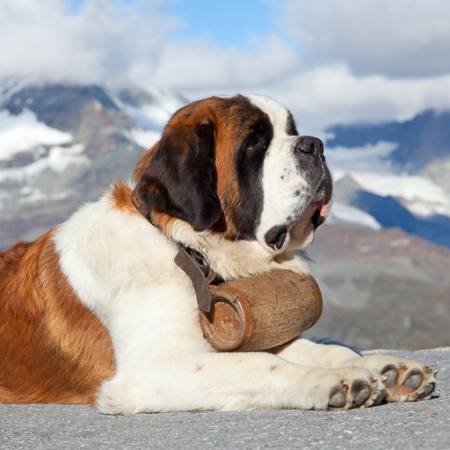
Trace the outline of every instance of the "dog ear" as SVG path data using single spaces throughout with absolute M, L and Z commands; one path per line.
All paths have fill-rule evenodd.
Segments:
M 216 192 L 217 176 L 215 164 L 215 147 L 214 126 L 209 123 L 203 123 L 191 128 L 185 127 L 166 129 L 147 165 L 140 175 L 132 195 L 133 202 L 137 208 L 150 222 L 152 211 L 158 211 L 183 220 L 191 224 L 196 231 L 202 231 L 210 228 L 218 221 L 222 214 L 219 200 Z

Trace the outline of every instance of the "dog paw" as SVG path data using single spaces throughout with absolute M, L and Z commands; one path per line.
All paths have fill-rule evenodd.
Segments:
M 400 402 L 415 401 L 423 399 L 428 396 L 435 390 L 436 384 L 436 377 L 437 371 L 418 362 L 413 360 L 405 360 L 387 355 L 382 355 L 374 354 L 365 356 L 356 361 L 355 365 L 376 371 L 381 374 L 386 390 L 386 395 L 385 400 L 388 402 Z
M 126 383 L 119 383 L 112 381 L 104 383 L 97 397 L 96 406 L 99 411 L 104 414 L 116 415 L 120 414 L 125 415 L 131 415 L 137 413 L 137 409 L 136 404 L 133 400 L 134 396 L 134 390 Z
M 324 387 L 328 386 L 328 400 L 326 409 L 331 410 L 345 410 L 355 408 L 371 407 L 379 404 L 383 401 L 385 394 L 385 388 L 380 375 L 368 370 L 355 368 L 350 368 L 346 369 L 338 369 L 330 371 L 330 373 L 321 378 Z

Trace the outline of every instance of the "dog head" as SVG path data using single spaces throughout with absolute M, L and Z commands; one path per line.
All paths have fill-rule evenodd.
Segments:
M 189 223 L 196 232 L 217 233 L 230 240 L 255 240 L 267 250 L 274 253 L 303 248 L 312 241 L 315 229 L 325 220 L 331 196 L 331 179 L 323 153 L 323 144 L 318 138 L 299 135 L 293 118 L 287 109 L 267 96 L 237 96 L 231 97 L 213 97 L 191 103 L 176 112 L 165 127 L 160 141 L 142 156 L 134 172 L 136 185 L 132 195 L 134 203 L 140 212 L 153 223 L 163 229 L 171 226 L 175 218 Z

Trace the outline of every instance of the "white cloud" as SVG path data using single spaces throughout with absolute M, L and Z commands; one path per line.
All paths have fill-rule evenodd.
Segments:
M 243 93 L 259 93 L 271 96 L 286 105 L 295 115 L 299 130 L 304 133 L 325 137 L 324 129 L 333 124 L 382 122 L 392 120 L 406 120 L 425 109 L 450 110 L 450 74 L 434 77 L 399 79 L 391 79 L 378 75 L 356 76 L 344 65 L 325 65 L 309 70 L 299 70 L 274 82 L 249 85 L 238 85 L 238 88 L 223 88 L 220 93 L 232 94 L 239 90 Z M 216 90 L 205 85 L 203 89 L 188 91 L 189 96 L 193 98 L 201 96 L 217 94 Z
M 247 52 L 234 48 L 224 49 L 204 40 L 182 40 L 173 38 L 169 33 L 180 23 L 167 12 L 164 0 L 148 2 L 143 0 L 124 3 L 102 0 L 87 0 L 79 11 L 70 13 L 68 0 L 1 0 L 0 8 L 0 76 L 13 78 L 20 77 L 56 81 L 70 81 L 92 83 L 121 83 L 136 82 L 144 86 L 156 85 L 176 89 L 196 88 L 202 86 L 235 86 L 258 82 L 266 82 L 287 72 L 297 65 L 296 53 L 275 36 L 255 37 Z
M 158 66 L 154 75 L 154 81 L 158 84 L 165 84 L 172 88 L 184 90 L 221 89 L 240 89 L 265 83 L 281 78 L 296 69 L 299 63 L 296 52 L 275 35 L 255 37 L 249 44 L 249 48 L 244 51 L 237 48 L 228 48 L 222 49 L 205 40 L 197 40 L 193 42 L 176 42 L 168 44 L 161 52 Z
M 89 1 L 76 13 L 69 13 L 69 1 L 53 0 L 1 0 L 0 5 L 0 73 L 3 77 L 30 77 L 34 79 L 97 82 L 106 80 L 124 82 L 137 63 L 141 64 L 144 60 L 149 70 L 155 67 L 158 49 L 169 30 L 176 26 L 176 21 L 166 13 L 162 1 L 135 1 L 132 6 L 115 2 L 96 0 Z
M 280 26 L 302 46 L 305 56 L 310 63 L 345 63 L 357 74 L 377 73 L 392 76 L 427 76 L 448 73 L 450 69 L 450 2 L 446 0 L 349 0 L 342 1 L 330 0 L 287 0 L 280 2 L 271 1 L 279 12 Z
M 0 77 L 22 77 L 52 81 L 66 81 L 107 84 L 135 83 L 148 88 L 167 88 L 194 98 L 205 95 L 241 92 L 259 92 L 269 94 L 285 103 L 297 116 L 304 132 L 316 133 L 325 126 L 336 122 L 377 121 L 407 118 L 426 108 L 450 109 L 450 45 L 450 28 L 447 24 L 450 2 L 443 0 L 416 1 L 412 0 L 366 0 L 272 1 L 274 11 L 280 14 L 281 29 L 290 33 L 293 41 L 287 41 L 276 34 L 254 37 L 241 48 L 223 48 L 205 39 L 189 40 L 174 37 L 170 32 L 180 24 L 168 11 L 165 0 L 124 2 L 100 0 L 87 0 L 78 12 L 70 12 L 68 0 L 1 0 L 0 8 Z
M 303 124 L 316 131 L 324 126 L 336 123 L 367 122 L 378 122 L 395 119 L 404 120 L 425 109 L 432 108 L 440 110 L 450 108 L 450 74 L 434 77 L 410 79 L 390 79 L 379 75 L 361 76 L 354 75 L 344 66 L 324 66 L 305 72 L 298 72 L 277 85 L 262 90 L 285 102 L 298 116 L 301 129 Z

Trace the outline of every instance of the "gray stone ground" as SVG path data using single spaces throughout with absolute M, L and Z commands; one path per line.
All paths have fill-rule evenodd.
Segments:
M 335 449 L 450 449 L 450 348 L 417 352 L 394 353 L 405 357 L 416 358 L 439 369 L 438 388 L 433 398 L 417 403 L 385 405 L 369 409 L 330 413 L 309 411 L 274 411 L 142 414 L 129 417 L 101 415 L 88 407 L 44 405 L 20 406 L 0 406 L 0 449 L 164 449 L 188 448 L 192 449 L 290 449 L 294 448 Z

